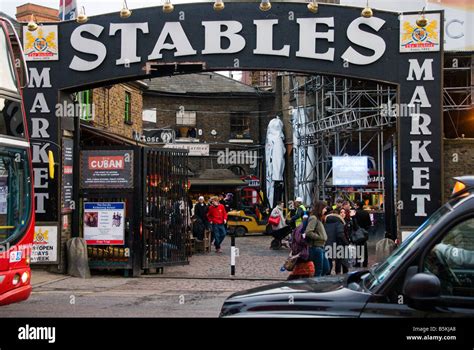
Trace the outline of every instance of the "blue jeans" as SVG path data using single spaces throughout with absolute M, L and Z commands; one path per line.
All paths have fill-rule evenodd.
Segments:
M 220 249 L 222 243 L 226 235 L 226 231 L 225 226 L 224 224 L 212 224 L 212 231 L 214 235 L 214 244 L 216 249 Z
M 312 260 L 315 266 L 315 277 L 323 276 L 324 275 L 328 274 L 330 270 L 329 261 L 326 256 L 324 247 L 311 247 L 310 250 L 310 260 Z

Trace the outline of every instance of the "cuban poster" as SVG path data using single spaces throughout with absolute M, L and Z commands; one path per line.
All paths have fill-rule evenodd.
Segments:
M 58 259 L 58 230 L 57 226 L 35 226 L 35 228 L 31 258 L 31 262 L 34 263 L 44 264 L 47 263 L 57 263 Z
M 83 230 L 85 242 L 89 245 L 124 245 L 125 241 L 124 239 L 125 227 L 124 223 L 125 219 L 125 202 L 89 202 L 84 204 Z
M 133 151 L 129 150 L 86 150 L 81 152 L 81 188 L 133 188 Z
M 55 61 L 59 60 L 58 41 L 58 25 L 41 25 L 34 31 L 29 31 L 26 25 L 23 28 L 24 52 L 26 61 Z
M 431 52 L 440 50 L 440 13 L 430 13 L 424 15 L 427 21 L 426 26 L 421 27 L 416 23 L 420 16 L 421 15 L 401 15 L 400 18 L 401 23 L 400 28 L 400 53 L 409 52 Z

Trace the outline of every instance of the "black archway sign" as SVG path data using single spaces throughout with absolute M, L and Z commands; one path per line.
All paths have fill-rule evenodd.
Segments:
M 41 26 L 57 32 L 58 60 L 30 61 L 31 81 L 25 95 L 31 130 L 37 204 L 37 221 L 58 221 L 59 205 L 57 180 L 47 180 L 47 150 L 53 150 L 59 159 L 57 144 L 66 125 L 67 114 L 56 115 L 63 100 L 61 92 L 148 77 L 164 70 L 181 72 L 205 70 L 279 70 L 342 76 L 395 84 L 398 88 L 400 112 L 397 123 L 398 129 L 398 205 L 401 227 L 416 227 L 440 206 L 442 189 L 441 167 L 442 161 L 442 101 L 441 88 L 443 35 L 442 30 L 443 12 L 427 12 L 428 25 L 423 28 L 416 26 L 417 14 L 376 11 L 371 19 L 361 17 L 359 8 L 321 4 L 317 13 L 308 12 L 306 4 L 290 3 L 275 3 L 269 12 L 260 12 L 257 3 L 228 3 L 223 11 L 215 12 L 210 4 L 192 4 L 176 6 L 175 12 L 164 14 L 161 7 L 138 9 L 127 19 L 120 18 L 118 13 L 96 16 L 83 25 L 73 21 Z

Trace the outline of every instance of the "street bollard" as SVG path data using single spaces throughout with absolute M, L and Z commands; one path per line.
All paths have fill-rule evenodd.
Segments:
M 233 234 L 231 237 L 231 276 L 234 276 L 235 274 L 236 249 L 235 246 L 235 237 Z

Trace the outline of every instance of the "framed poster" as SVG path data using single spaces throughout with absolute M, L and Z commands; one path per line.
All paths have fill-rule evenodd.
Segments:
M 125 202 L 89 202 L 84 204 L 83 228 L 84 238 L 88 245 L 125 245 L 125 240 L 124 236 L 125 232 Z

